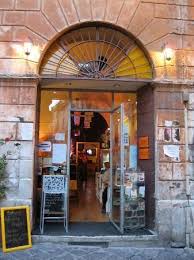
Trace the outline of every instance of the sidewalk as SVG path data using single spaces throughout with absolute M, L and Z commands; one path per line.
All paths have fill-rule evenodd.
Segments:
M 12 260 L 16 259 L 21 260 L 35 259 L 40 260 L 40 259 L 53 260 L 57 259 L 72 260 L 108 260 L 170 260 L 194 260 L 194 250 L 192 249 L 153 248 L 138 248 L 116 247 L 112 247 L 106 248 L 98 247 L 92 246 L 94 247 L 67 246 L 62 243 L 40 243 L 33 245 L 33 248 L 6 254 L 0 252 L 0 259 Z

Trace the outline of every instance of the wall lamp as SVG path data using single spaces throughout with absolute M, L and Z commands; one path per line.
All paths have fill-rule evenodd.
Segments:
M 164 44 L 163 49 L 162 47 L 163 53 L 165 60 L 169 61 L 172 60 L 173 56 L 173 50 L 170 48 L 166 46 L 168 45 Z
M 23 49 L 24 47 L 24 52 L 26 56 L 29 56 L 31 52 L 33 46 L 33 42 L 31 38 L 29 37 L 28 36 L 29 41 L 25 42 L 24 41 Z

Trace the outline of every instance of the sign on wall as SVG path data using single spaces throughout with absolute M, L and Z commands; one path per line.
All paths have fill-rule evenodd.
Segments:
M 30 218 L 29 207 L 27 206 L 18 206 L 14 207 L 9 207 L 1 208 L 1 214 L 2 244 L 3 252 L 8 252 L 15 251 L 20 249 L 24 249 L 32 247 L 31 236 L 30 222 Z
M 149 137 L 147 136 L 142 136 L 144 137 L 139 137 L 138 143 L 139 145 L 139 159 L 142 160 L 148 160 L 150 158 L 149 143 Z

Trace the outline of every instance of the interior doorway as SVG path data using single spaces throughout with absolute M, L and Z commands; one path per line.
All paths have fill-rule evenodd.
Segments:
M 69 218 L 70 222 L 109 222 L 108 216 L 102 210 L 102 183 L 101 174 L 104 169 L 104 163 L 110 161 L 110 117 L 109 113 L 103 113 L 92 111 L 89 112 L 85 110 L 81 111 L 71 111 L 71 138 L 70 161 L 70 185 L 69 208 Z

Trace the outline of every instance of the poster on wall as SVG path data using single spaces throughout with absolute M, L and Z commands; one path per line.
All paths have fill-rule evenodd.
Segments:
M 66 162 L 67 146 L 66 144 L 58 144 L 54 143 L 53 145 L 52 158 L 52 163 L 55 164 L 64 164 L 62 163 Z
M 163 148 L 164 154 L 169 157 L 173 158 L 177 158 L 175 159 L 179 160 L 180 153 L 179 146 L 177 145 L 164 145 Z
M 167 142 L 171 142 L 171 131 L 172 133 L 171 128 L 167 127 L 166 127 L 164 129 L 164 141 Z
M 172 131 L 172 138 L 173 142 L 180 142 L 180 129 L 178 128 L 173 128 Z

